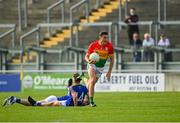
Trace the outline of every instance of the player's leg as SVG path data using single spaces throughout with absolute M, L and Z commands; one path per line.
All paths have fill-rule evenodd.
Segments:
M 49 96 L 46 98 L 42 100 L 37 101 L 37 102 L 44 103 L 53 101 L 57 100 L 57 97 L 53 95 L 52 95 L 50 96 Z M 32 97 L 29 97 L 30 100 L 32 100 Z
M 10 97 L 4 100 L 3 106 L 9 105 L 13 105 L 15 103 L 21 104 L 25 106 L 30 106 L 31 105 L 28 101 L 27 99 L 23 99 L 17 98 L 14 96 L 10 96 Z
M 38 102 L 37 105 L 33 105 L 35 106 L 66 106 L 66 100 L 62 100 L 64 101 L 59 101 L 45 102 L 40 102 L 42 103 Z
M 70 96 L 62 96 L 62 98 L 59 97 L 58 99 L 60 100 L 57 100 L 49 102 L 37 102 L 33 99 L 30 97 L 29 96 L 28 100 L 31 104 L 34 103 L 35 105 L 33 106 L 73 106 L 73 104 L 72 97 Z M 65 99 L 67 100 L 64 100 Z
M 83 75 L 82 80 L 85 84 L 88 89 L 88 78 L 84 76 Z
M 16 97 L 13 96 L 11 96 L 5 99 L 4 100 L 2 105 L 3 107 L 7 105 L 13 105 L 15 103 L 14 98 Z
M 88 90 L 89 86 L 89 79 L 85 79 L 85 81 L 83 78 L 83 81 L 85 84 Z
M 38 105 L 36 100 L 35 100 L 30 96 L 28 96 L 28 102 L 33 106 Z
M 34 100 L 33 98 L 29 96 L 28 98 L 28 102 L 32 105 L 35 106 L 39 106 L 43 103 L 49 103 L 55 101 L 57 101 L 57 97 L 53 95 L 49 96 L 43 100 L 39 101 Z
M 89 97 L 90 105 L 95 106 L 95 104 L 93 100 L 94 94 L 94 88 L 97 81 L 96 72 L 94 68 L 93 67 L 89 67 L 88 71 L 89 77 L 88 83 Z
M 53 95 L 49 96 L 43 101 L 48 102 L 57 101 L 57 97 Z M 39 101 L 38 100 L 38 102 L 39 102 Z
M 59 101 L 54 101 L 52 102 L 42 103 L 39 105 L 36 106 L 60 106 L 60 105 Z
M 63 106 L 72 105 L 70 104 L 71 100 L 71 97 L 66 95 L 66 96 L 57 97 L 56 96 L 57 100 L 52 100 L 54 99 L 49 100 L 51 99 L 47 100 L 49 101 L 38 103 L 37 107 L 38 106 Z
M 16 99 L 16 103 L 21 104 L 25 106 L 32 106 L 28 101 L 27 99 Z

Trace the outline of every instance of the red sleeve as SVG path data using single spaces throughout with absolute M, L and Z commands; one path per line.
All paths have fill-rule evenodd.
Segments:
M 94 52 L 93 43 L 91 43 L 88 48 L 87 53 L 90 54 Z
M 109 43 L 109 49 L 108 53 L 109 55 L 113 55 L 114 53 L 114 49 L 112 43 Z

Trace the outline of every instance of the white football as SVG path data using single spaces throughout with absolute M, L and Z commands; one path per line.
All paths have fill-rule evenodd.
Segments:
M 98 53 L 94 53 L 96 52 L 92 53 L 91 53 L 89 57 L 90 59 L 91 60 L 95 62 L 98 62 L 100 58 Z

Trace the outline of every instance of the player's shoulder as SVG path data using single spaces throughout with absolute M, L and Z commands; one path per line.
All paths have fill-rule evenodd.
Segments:
M 88 91 L 87 87 L 83 85 L 82 86 L 82 87 L 84 91 Z
M 111 50 L 113 47 L 113 46 L 112 42 L 108 41 L 107 40 L 106 47 L 109 47 Z
M 94 41 L 90 42 L 90 46 L 95 45 L 98 43 L 98 40 L 92 40 Z
M 79 84 L 79 86 L 83 87 L 81 88 L 85 88 L 87 87 L 82 84 Z
M 78 86 L 85 90 L 86 89 L 88 88 L 84 85 L 82 84 L 80 84 L 78 85 Z
M 107 41 L 107 45 L 113 46 L 113 45 L 111 41 Z
M 72 88 L 75 88 L 79 85 L 74 84 L 76 85 L 72 85 Z
M 84 85 L 80 84 L 76 84 L 78 85 L 73 85 L 72 88 L 84 88 Z

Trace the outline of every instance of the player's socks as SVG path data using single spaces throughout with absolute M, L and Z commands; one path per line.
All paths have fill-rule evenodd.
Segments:
M 92 107 L 96 107 L 96 105 L 93 100 L 93 97 L 91 97 L 89 98 L 90 102 L 90 106 Z
M 39 102 L 38 102 L 34 105 L 37 106 L 41 106 L 43 104 Z
M 41 106 L 42 104 L 42 103 L 35 101 L 30 95 L 28 98 L 29 103 L 33 106 Z
M 15 100 L 16 103 L 21 103 L 21 99 L 17 98 Z
M 89 97 L 90 104 L 94 104 L 93 97 Z
M 30 96 L 28 96 L 28 100 L 31 105 L 34 106 L 36 105 L 36 101 Z

